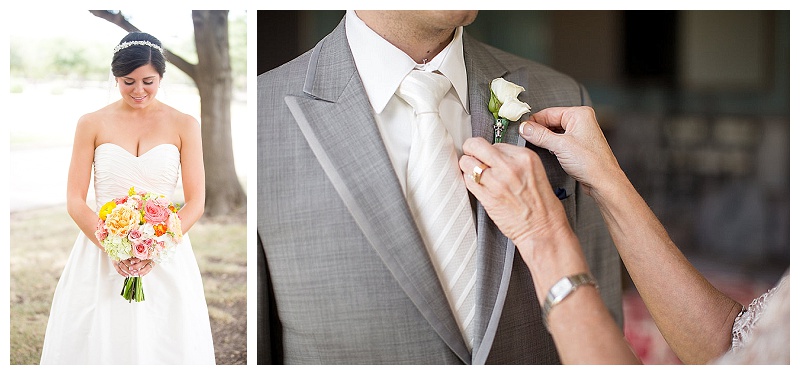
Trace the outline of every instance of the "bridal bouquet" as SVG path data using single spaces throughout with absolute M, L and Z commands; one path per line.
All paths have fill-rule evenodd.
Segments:
M 176 246 L 182 239 L 181 223 L 177 213 L 178 207 L 162 195 L 135 190 L 132 186 L 127 196 L 114 199 L 104 204 L 99 212 L 99 220 L 95 234 L 110 258 L 116 262 L 133 257 L 143 260 L 150 260 L 160 263 L 170 258 L 173 254 Z M 140 276 L 127 276 L 121 294 L 126 300 L 140 302 L 145 300 Z

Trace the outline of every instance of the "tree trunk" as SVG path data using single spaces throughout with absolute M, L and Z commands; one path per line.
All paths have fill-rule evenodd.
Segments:
M 201 127 L 205 170 L 206 194 L 205 214 L 212 217 L 224 215 L 246 207 L 246 196 L 235 170 L 232 146 L 230 105 L 232 97 L 232 77 L 229 53 L 228 30 L 228 11 L 196 10 L 192 12 L 196 48 L 198 57 L 196 73 L 193 77 L 198 88 L 201 100 Z

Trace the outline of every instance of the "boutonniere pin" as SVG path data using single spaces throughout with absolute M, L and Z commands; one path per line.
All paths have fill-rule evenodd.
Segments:
M 517 97 L 521 92 L 526 90 L 521 86 L 517 85 L 502 78 L 497 78 L 492 81 L 490 86 L 491 98 L 488 104 L 489 109 L 495 119 L 494 128 L 494 143 L 500 143 L 510 121 L 518 121 L 523 114 L 530 112 L 531 107 L 527 103 L 520 101 Z

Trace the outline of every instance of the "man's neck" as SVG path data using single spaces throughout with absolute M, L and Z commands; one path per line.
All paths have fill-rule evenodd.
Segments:
M 379 11 L 358 11 L 357 15 L 367 26 L 400 50 L 404 52 L 416 62 L 422 64 L 431 60 L 449 44 L 453 37 L 455 29 L 439 29 L 431 27 L 423 27 L 390 17 Z

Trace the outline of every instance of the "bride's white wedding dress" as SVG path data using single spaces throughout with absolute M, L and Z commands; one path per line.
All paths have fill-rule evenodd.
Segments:
M 116 272 L 109 257 L 81 232 L 75 243 L 55 291 L 44 341 L 40 364 L 215 364 L 215 359 L 209 319 L 200 272 L 188 236 L 184 236 L 172 259 L 158 265 L 143 278 L 145 301 L 130 303 L 120 296 L 124 278 Z M 130 187 L 171 197 L 178 180 L 181 154 L 173 144 L 162 144 L 137 157 L 115 144 L 107 143 L 96 147 L 94 158 L 94 183 L 97 209 L 114 198 L 126 195 Z

